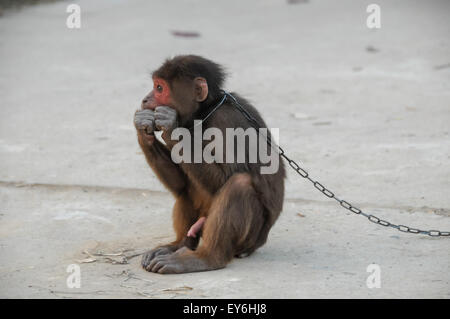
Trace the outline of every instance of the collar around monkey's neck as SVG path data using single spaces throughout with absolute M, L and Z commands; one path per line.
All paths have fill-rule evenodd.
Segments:
M 218 109 L 224 104 L 227 99 L 227 98 L 230 94 L 222 90 L 221 89 L 222 96 L 214 103 L 210 105 L 212 106 L 202 107 L 199 111 L 198 113 L 195 117 L 196 120 L 200 120 L 201 121 L 194 125 L 189 129 L 192 129 L 197 126 L 200 125 L 204 122 Z

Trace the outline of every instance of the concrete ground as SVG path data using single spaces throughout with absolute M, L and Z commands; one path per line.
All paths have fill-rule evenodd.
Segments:
M 146 272 L 138 266 L 142 251 L 173 239 L 170 216 L 173 200 L 148 167 L 137 143 L 132 119 L 141 99 L 152 88 L 149 72 L 173 54 L 197 53 L 225 65 L 230 75 L 226 87 L 248 97 L 262 113 L 270 127 L 280 128 L 280 143 L 290 157 L 299 160 L 310 173 L 339 196 L 390 222 L 426 229 L 450 230 L 450 38 L 449 1 L 377 0 L 381 8 L 381 29 L 367 29 L 367 1 L 330 0 L 288 1 L 277 0 L 231 1 L 208 1 L 86 0 L 77 2 L 81 8 L 81 29 L 66 28 L 66 1 L 25 7 L 18 11 L 4 11 L 0 19 L 0 297 L 5 298 L 439 298 L 450 298 L 450 238 L 437 238 L 403 233 L 368 222 L 365 218 L 346 212 L 292 172 L 288 173 L 284 211 L 271 232 L 267 244 L 250 257 L 233 261 L 227 268 L 218 271 L 166 276 Z M 68 268 L 71 263 L 81 266 L 81 288 L 67 288 Z M 380 288 L 367 288 L 369 264 L 380 265 Z M 174 37 L 173 32 L 199 32 L 199 37 Z

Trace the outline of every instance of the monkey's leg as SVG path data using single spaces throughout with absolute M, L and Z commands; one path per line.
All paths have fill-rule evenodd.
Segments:
M 159 246 L 145 253 L 142 258 L 141 265 L 147 270 L 149 263 L 157 256 L 166 255 L 171 254 L 182 247 L 186 246 L 193 250 L 197 247 L 200 237 L 201 236 L 193 237 L 187 237 L 187 234 L 191 226 L 195 223 L 199 216 L 199 213 L 194 208 L 190 199 L 186 196 L 183 195 L 178 197 L 173 208 L 173 226 L 176 233 L 176 239 L 174 242 L 164 245 Z
M 181 273 L 201 271 L 223 268 L 235 255 L 253 252 L 257 247 L 261 231 L 265 222 L 264 209 L 251 183 L 251 177 L 247 174 L 235 174 L 224 185 L 214 199 L 208 216 L 203 227 L 203 243 L 195 252 L 184 247 L 169 255 L 156 256 L 147 267 L 149 271 L 161 273 Z

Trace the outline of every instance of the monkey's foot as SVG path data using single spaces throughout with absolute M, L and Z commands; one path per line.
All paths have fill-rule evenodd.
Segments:
M 153 249 L 144 253 L 142 257 L 141 264 L 144 269 L 149 270 L 148 267 L 153 259 L 157 256 L 160 256 L 172 254 L 174 252 L 175 248 L 171 246 L 162 246 Z
M 178 250 L 172 254 L 158 255 L 152 259 L 148 266 L 144 268 L 151 272 L 163 274 L 175 274 L 193 272 L 203 271 L 216 269 L 222 267 L 214 267 L 208 264 L 203 260 L 197 257 L 194 252 L 186 247 L 183 247 Z

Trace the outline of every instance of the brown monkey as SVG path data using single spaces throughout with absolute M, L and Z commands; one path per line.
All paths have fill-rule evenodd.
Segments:
M 173 224 L 176 234 L 176 240 L 169 244 L 157 247 L 144 254 L 141 264 L 148 271 L 162 273 L 181 273 L 210 270 L 222 268 L 235 257 L 249 255 L 265 243 L 270 229 L 281 212 L 284 198 L 284 183 L 285 171 L 281 159 L 277 171 L 273 174 L 260 174 L 261 162 L 251 163 L 205 163 L 175 163 L 171 157 L 171 150 L 178 140 L 172 139 L 171 135 L 174 129 L 179 127 L 192 128 L 195 119 L 202 120 L 203 131 L 211 127 L 217 128 L 225 134 L 225 128 L 250 128 L 251 124 L 230 100 L 226 100 L 217 110 L 211 112 L 223 95 L 221 88 L 225 77 L 222 67 L 215 63 L 199 56 L 187 55 L 167 60 L 160 68 L 153 72 L 153 89 L 142 101 L 142 110 L 136 111 L 134 120 L 138 135 L 138 140 L 148 163 L 160 180 L 174 196 L 176 201 L 173 210 Z M 241 97 L 234 93 L 233 95 L 243 107 L 262 127 L 266 127 L 257 110 Z M 157 140 L 153 133 L 154 129 L 163 131 L 162 138 L 166 145 Z M 251 150 L 245 149 L 247 159 Z M 200 236 L 203 240 L 199 246 Z

